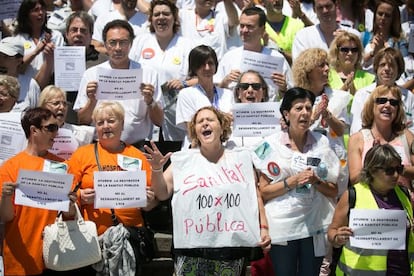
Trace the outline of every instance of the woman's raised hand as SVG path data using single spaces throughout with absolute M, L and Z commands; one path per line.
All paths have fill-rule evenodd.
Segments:
M 148 161 L 151 165 L 153 171 L 161 170 L 172 154 L 173 153 L 169 152 L 165 155 L 161 153 L 156 145 L 153 141 L 150 141 L 151 147 L 144 145 L 144 147 L 146 151 L 144 154 Z

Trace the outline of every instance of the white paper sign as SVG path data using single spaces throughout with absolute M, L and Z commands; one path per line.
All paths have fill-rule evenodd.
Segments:
M 39 171 L 20 170 L 17 181 L 18 184 L 15 193 L 15 204 L 51 210 L 68 211 L 70 201 L 68 196 L 73 182 L 73 175 L 69 174 L 65 174 Z
M 21 113 L 17 112 L 6 112 L 4 113 L 0 113 L 0 163 L 3 161 L 8 159 L 24 149 L 27 143 L 24 132 L 21 126 Z
M 278 102 L 266 102 L 262 103 L 240 103 L 234 104 L 232 109 L 233 119 L 233 136 L 239 136 L 254 137 L 261 136 L 261 137 L 270 135 L 275 133 L 279 129 L 280 121 L 280 113 L 279 109 L 280 103 Z
M 283 71 L 283 66 L 284 58 L 280 57 L 277 57 L 256 52 L 244 50 L 242 54 L 242 59 L 240 69 L 241 72 L 244 72 L 248 70 L 254 70 L 258 72 L 262 75 L 269 86 L 272 87 L 276 85 L 274 83 L 271 79 L 272 74 L 275 72 L 282 73 Z
M 55 81 L 55 85 L 67 91 L 78 91 L 80 82 L 83 74 L 84 74 L 86 67 L 85 50 L 85 46 L 60 46 L 55 48 L 54 53 L 54 65 Z
M 21 3 L 21 0 L 0 0 L 0 6 L 2 7 L 0 10 L 0 20 L 15 18 L 16 18 L 17 13 Z
M 140 171 L 98 171 L 94 172 L 94 181 L 95 197 L 94 208 L 126 208 L 145 207 L 147 203 L 146 190 L 146 175 L 145 171 L 138 170 Z
M 79 146 L 79 144 L 75 137 L 73 132 L 71 130 L 64 128 L 59 128 L 57 136 L 54 139 L 54 143 L 52 147 L 49 151 L 54 154 L 66 160 L 70 158 L 73 153 Z
M 260 239 L 258 208 L 255 183 L 250 155 L 246 150 L 241 155 L 240 151 L 229 153 L 216 164 L 209 162 L 199 154 L 194 155 L 189 151 L 175 152 L 172 157 L 174 184 L 174 193 L 172 201 L 173 213 L 173 225 L 174 233 L 180 233 L 174 236 L 174 247 L 179 248 L 196 248 L 256 246 Z
M 377 249 L 388 250 L 392 249 L 397 250 L 404 250 L 406 242 L 406 233 L 407 219 L 405 211 L 401 210 L 390 210 L 382 209 L 376 210 L 354 209 L 350 209 L 349 227 L 354 231 L 354 236 L 350 236 L 350 245 L 354 247 L 369 249 Z
M 101 100 L 122 100 L 137 99 L 141 99 L 142 97 L 140 90 L 140 86 L 142 82 L 142 69 L 130 69 L 126 70 L 118 69 L 110 69 L 98 67 L 98 85 L 96 97 Z

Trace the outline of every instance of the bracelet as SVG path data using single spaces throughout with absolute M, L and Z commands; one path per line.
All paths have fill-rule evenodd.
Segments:
M 286 177 L 283 181 L 284 185 L 284 189 L 288 191 L 291 191 L 292 190 L 288 185 L 286 178 L 287 179 Z
M 163 170 L 162 166 L 161 168 L 157 169 L 151 168 L 151 171 L 156 173 L 157 172 L 162 172 Z
M 268 230 L 270 228 L 266 225 L 264 225 L 260 224 L 260 229 L 264 229 Z
M 186 81 L 184 79 L 181 83 L 184 88 L 185 88 L 189 87 Z

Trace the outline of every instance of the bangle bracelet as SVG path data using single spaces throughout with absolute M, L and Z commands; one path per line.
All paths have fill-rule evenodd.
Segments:
M 266 225 L 264 225 L 260 224 L 260 229 L 264 229 L 268 230 L 270 228 Z
M 181 83 L 184 88 L 185 88 L 189 87 L 186 81 L 184 79 Z
M 287 178 L 286 177 L 283 181 L 284 187 L 285 190 L 290 191 L 292 190 L 289 186 L 287 182 Z
M 162 166 L 161 168 L 157 169 L 151 168 L 151 171 L 154 172 L 162 172 L 163 170 Z

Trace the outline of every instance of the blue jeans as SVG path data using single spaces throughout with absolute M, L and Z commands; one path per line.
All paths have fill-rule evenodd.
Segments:
M 272 264 L 276 275 L 291 276 L 306 276 L 319 275 L 320 269 L 323 259 L 323 257 L 315 257 L 314 252 L 313 237 L 306 238 L 297 240 L 289 241 L 287 246 L 279 245 L 272 245 L 270 252 L 270 256 L 272 260 Z

